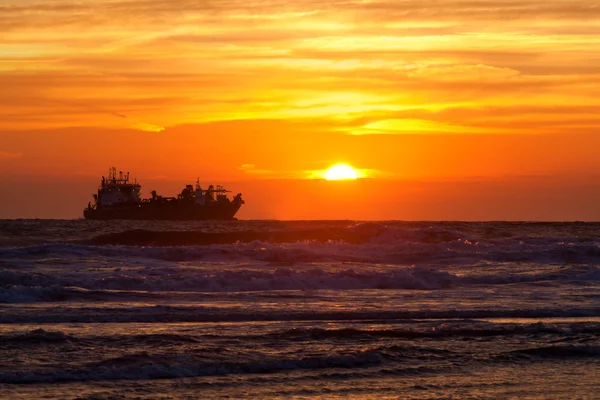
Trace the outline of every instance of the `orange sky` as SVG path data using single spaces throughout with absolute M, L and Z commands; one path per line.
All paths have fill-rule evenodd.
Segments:
M 234 191 L 243 191 L 248 204 L 240 211 L 240 218 L 464 219 L 599 219 L 600 117 L 600 6 L 588 0 L 479 0 L 327 1 L 57 0 L 0 0 L 0 217 L 78 217 L 101 177 L 112 164 L 140 178 L 146 192 L 154 188 L 171 192 L 200 176 L 203 181 L 228 182 Z M 371 178 L 363 182 L 321 182 L 307 179 L 335 162 L 345 162 L 366 171 Z M 59 175 L 72 184 L 54 192 L 50 203 L 40 206 Z

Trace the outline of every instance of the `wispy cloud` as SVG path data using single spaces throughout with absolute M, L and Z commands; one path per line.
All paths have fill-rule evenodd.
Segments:
M 29 1 L 1 0 L 0 9 L 0 80 L 2 109 L 0 113 L 0 129 L 20 130 L 33 128 L 71 126 L 131 127 L 147 130 L 192 123 L 238 119 L 278 119 L 320 121 L 334 132 L 370 134 L 408 134 L 413 130 L 390 128 L 392 120 L 409 119 L 420 133 L 461 131 L 465 133 L 521 133 L 525 130 L 547 132 L 546 119 L 522 119 L 535 107 L 555 110 L 556 130 L 582 125 L 598 127 L 597 115 L 586 112 L 591 107 L 600 107 L 600 74 L 598 67 L 600 8 L 586 0 L 515 1 L 511 0 L 467 1 L 375 0 L 367 2 L 347 0 L 296 2 L 273 0 L 250 2 L 238 0 L 206 1 L 180 0 L 176 6 L 169 0 L 84 0 Z M 363 125 L 344 127 L 345 122 L 362 119 L 371 119 Z M 568 122 L 564 110 L 572 115 Z
M 161 132 L 165 130 L 165 128 L 160 126 L 147 123 L 135 123 L 132 127 L 132 128 L 143 131 L 152 132 Z
M 266 179 L 303 179 L 309 176 L 307 171 L 299 170 L 292 170 L 270 169 L 262 169 L 253 164 L 243 164 L 237 169 L 245 174 L 246 174 L 255 178 Z

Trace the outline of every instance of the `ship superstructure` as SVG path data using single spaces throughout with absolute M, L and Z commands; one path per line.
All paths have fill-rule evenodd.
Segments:
M 117 172 L 116 168 L 111 168 L 107 177 L 102 177 L 101 183 L 97 193 L 93 195 L 94 203 L 90 202 L 84 212 L 84 218 L 89 219 L 105 220 L 112 219 L 165 220 L 200 220 L 217 219 L 221 220 L 232 219 L 244 202 L 241 197 L 241 193 L 237 194 L 232 200 L 228 196 L 229 191 L 220 185 L 209 185 L 206 190 L 201 187 L 198 179 L 195 187 L 187 184 L 180 194 L 175 197 L 166 197 L 158 195 L 155 190 L 151 192 L 151 197 L 147 199 L 141 199 L 141 186 L 137 181 L 131 182 L 129 173 Z
M 109 208 L 125 204 L 133 204 L 141 202 L 140 192 L 141 190 L 141 185 L 136 182 L 133 183 L 129 182 L 129 172 L 125 174 L 120 170 L 118 177 L 116 168 L 109 168 L 108 178 L 102 177 L 101 183 L 97 193 L 94 197 L 95 203 L 96 206 Z

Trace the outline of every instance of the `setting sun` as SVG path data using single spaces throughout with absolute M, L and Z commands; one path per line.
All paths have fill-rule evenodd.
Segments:
M 346 164 L 336 164 L 328 169 L 324 176 L 326 180 L 341 180 L 358 179 L 358 173 L 350 166 Z

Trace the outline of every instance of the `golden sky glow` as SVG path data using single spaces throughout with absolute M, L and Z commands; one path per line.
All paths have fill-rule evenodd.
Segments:
M 500 179 L 515 182 L 519 176 L 585 175 L 600 169 L 600 22 L 600 5 L 588 0 L 461 0 L 253 1 L 225 0 L 203 1 L 181 0 L 0 0 L 0 180 L 9 176 L 84 176 L 93 181 L 111 165 L 127 169 L 140 178 L 186 180 L 199 176 L 226 182 L 311 179 L 336 162 L 349 163 L 372 179 L 399 180 Z

